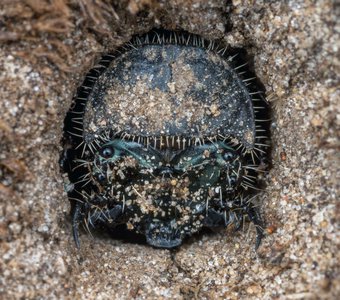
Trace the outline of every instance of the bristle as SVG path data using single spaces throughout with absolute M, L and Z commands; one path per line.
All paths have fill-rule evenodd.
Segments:
M 192 35 L 188 35 L 186 43 L 186 46 L 188 46 L 190 42 L 191 36 Z
M 227 59 L 229 62 L 233 61 L 235 57 L 236 58 L 239 54 L 239 53 L 234 54 L 236 55 L 231 56 Z M 227 51 L 227 46 L 222 53 L 222 56 L 224 56 L 226 49 Z
M 248 63 L 247 61 L 246 63 L 245 63 L 234 68 L 232 69 L 235 71 L 249 64 Z M 239 74 L 240 74 L 240 73 L 239 72 Z
M 70 131 L 68 131 L 66 132 L 73 136 L 81 138 L 83 138 L 83 136 L 78 134 L 76 134 Z
M 250 78 L 244 79 L 241 81 L 245 82 L 252 81 L 256 79 L 256 77 L 252 77 Z
M 263 94 L 263 91 L 255 91 L 257 92 L 252 92 L 248 94 L 250 95 Z

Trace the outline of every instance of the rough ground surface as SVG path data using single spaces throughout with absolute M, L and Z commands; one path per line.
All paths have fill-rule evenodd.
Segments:
M 255 1 L 235 1 L 209 0 L 124 0 L 120 1 L 62 0 L 3 0 L 0 5 L 0 158 L 0 298 L 5 299 L 69 298 L 106 299 L 120 298 L 159 299 L 163 298 L 184 299 L 194 298 L 205 299 L 221 298 L 238 299 L 336 299 L 340 292 L 339 249 L 340 240 L 338 226 L 340 208 L 338 200 L 339 160 L 337 153 L 339 146 L 339 59 L 339 8 L 333 7 L 330 1 Z M 81 236 L 82 246 L 78 253 L 71 238 L 68 218 L 69 206 L 58 164 L 64 118 L 74 94 L 84 75 L 102 52 L 106 52 L 128 40 L 133 33 L 145 32 L 159 25 L 169 29 L 182 29 L 202 35 L 207 38 L 220 38 L 232 46 L 246 48 L 253 57 L 255 70 L 266 89 L 273 108 L 273 166 L 267 177 L 267 187 L 263 195 L 262 210 L 267 222 L 267 236 L 256 254 L 254 250 L 254 227 L 233 235 L 225 231 L 194 238 L 175 252 L 153 249 L 148 246 L 124 243 L 104 237 Z

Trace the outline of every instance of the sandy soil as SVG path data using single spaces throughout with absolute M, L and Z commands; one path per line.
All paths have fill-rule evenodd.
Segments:
M 339 7 L 332 6 L 332 1 L 256 1 L 188 0 L 124 0 L 120 1 L 60 0 L 3 0 L 0 5 L 0 224 L 0 296 L 4 299 L 159 299 L 167 298 L 176 299 L 336 299 L 340 295 L 339 246 L 339 205 L 338 199 L 339 165 L 339 35 Z M 146 245 L 128 244 L 102 236 L 94 237 L 82 234 L 82 248 L 77 251 L 72 240 L 69 219 L 69 204 L 58 162 L 60 156 L 63 121 L 73 97 L 85 74 L 100 56 L 129 40 L 132 34 L 145 32 L 158 25 L 170 29 L 183 29 L 210 38 L 219 38 L 233 47 L 245 48 L 253 56 L 256 73 L 265 87 L 273 109 L 272 136 L 273 140 L 272 167 L 266 179 L 267 187 L 263 193 L 261 209 L 267 222 L 266 237 L 256 254 L 254 250 L 254 227 L 235 234 L 223 231 L 194 238 L 175 252 L 154 249 Z

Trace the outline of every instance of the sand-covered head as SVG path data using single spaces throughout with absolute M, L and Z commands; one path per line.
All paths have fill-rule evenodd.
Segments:
M 253 146 L 255 129 L 252 102 L 251 98 L 244 84 L 236 75 L 225 59 L 212 51 L 196 47 L 168 44 L 170 45 L 146 45 L 131 49 L 114 60 L 109 67 L 100 77 L 95 84 L 86 106 L 84 121 L 84 136 L 89 143 L 104 130 L 111 130 L 115 132 L 123 132 L 133 136 L 150 137 L 175 137 L 202 138 L 220 136 L 230 136 L 236 138 L 249 148 Z

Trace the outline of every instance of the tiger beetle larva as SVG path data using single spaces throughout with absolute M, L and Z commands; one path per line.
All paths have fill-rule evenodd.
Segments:
M 68 193 L 72 206 L 72 225 L 75 242 L 79 248 L 79 223 L 87 230 L 94 228 L 122 228 L 126 231 L 132 231 L 145 237 L 147 243 L 155 247 L 172 248 L 180 245 L 185 238 L 199 231 L 204 227 L 220 227 L 232 225 L 236 228 L 240 228 L 246 216 L 256 225 L 258 247 L 263 235 L 262 222 L 253 201 L 258 187 L 258 177 L 266 160 L 268 133 L 264 120 L 268 109 L 264 100 L 249 75 L 248 71 L 243 71 L 245 66 L 226 48 L 193 34 L 164 31 L 154 31 L 141 36 L 136 36 L 129 42 L 111 54 L 104 55 L 98 64 L 87 75 L 65 120 L 64 150 L 64 167 L 71 183 Z

